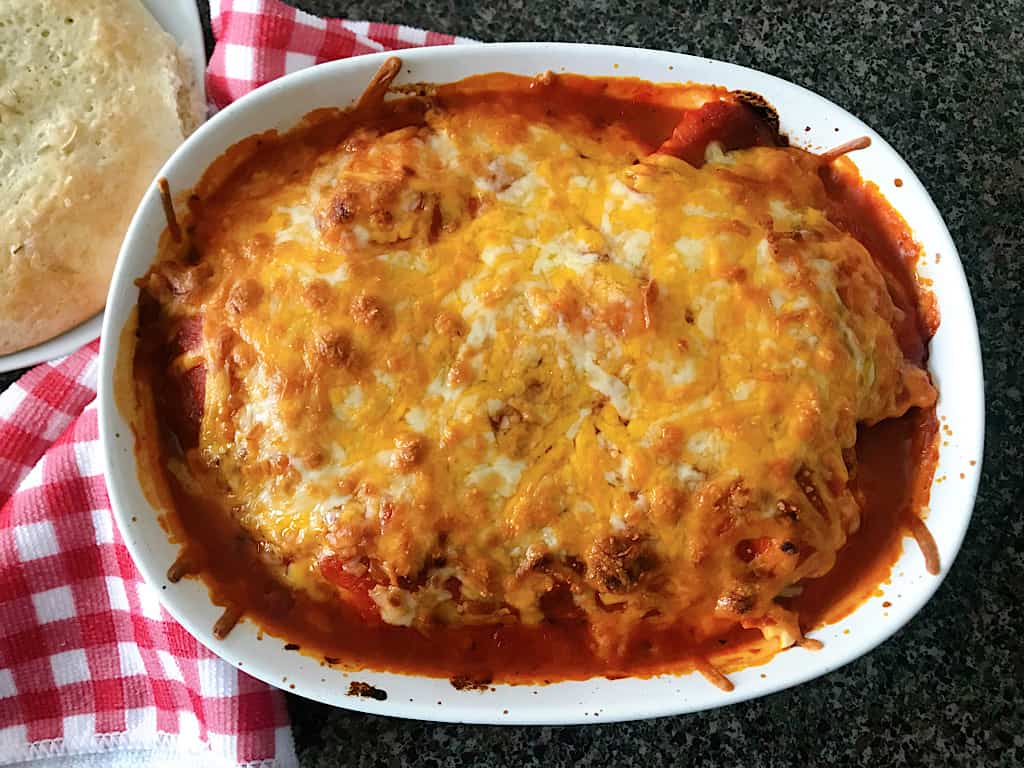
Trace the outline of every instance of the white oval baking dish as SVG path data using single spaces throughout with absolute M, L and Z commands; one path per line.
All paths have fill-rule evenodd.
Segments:
M 792 648 L 764 664 L 731 675 L 736 690 L 726 693 L 712 686 L 698 674 L 556 683 L 543 686 L 495 686 L 495 691 L 457 691 L 447 680 L 370 671 L 348 674 L 320 665 L 316 660 L 284 649 L 284 642 L 268 636 L 258 639 L 257 626 L 244 621 L 224 640 L 215 640 L 211 630 L 222 610 L 211 603 L 204 585 L 192 579 L 169 585 L 164 574 L 177 555 L 139 485 L 131 430 L 114 404 L 112 383 L 121 332 L 139 295 L 133 282 L 150 267 L 165 222 L 155 183 L 142 201 L 124 241 L 107 304 L 102 337 L 99 409 L 107 482 L 114 513 L 133 558 L 148 582 L 155 586 L 168 611 L 207 647 L 253 676 L 300 695 L 342 707 L 380 714 L 444 721 L 517 724 L 564 724 L 646 718 L 723 706 L 763 695 L 824 675 L 873 649 L 910 620 L 933 594 L 943 579 L 928 574 L 917 546 L 907 546 L 882 591 L 842 621 L 811 633 L 826 644 L 821 652 Z M 927 521 L 939 549 L 943 575 L 952 565 L 970 519 L 980 472 L 984 426 L 983 384 L 977 330 L 968 286 L 954 245 L 938 211 L 912 170 L 884 140 L 858 119 L 823 98 L 784 80 L 731 64 L 674 53 L 593 45 L 525 43 L 414 49 L 402 52 L 404 66 L 397 82 L 449 82 L 480 73 L 503 71 L 531 75 L 548 70 L 607 76 L 633 76 L 652 81 L 694 81 L 759 92 L 779 111 L 782 127 L 798 145 L 824 149 L 867 134 L 872 146 L 852 156 L 863 177 L 876 182 L 909 224 L 927 256 L 918 271 L 931 279 L 942 322 L 931 346 L 930 367 L 941 393 L 938 410 L 953 434 L 944 436 Z M 387 55 L 377 54 L 320 65 L 274 81 L 220 112 L 185 142 L 160 171 L 175 191 L 191 188 L 214 159 L 241 138 L 272 128 L 287 129 L 313 108 L 347 105 L 355 100 Z M 388 692 L 384 701 L 347 696 L 348 684 L 356 679 Z

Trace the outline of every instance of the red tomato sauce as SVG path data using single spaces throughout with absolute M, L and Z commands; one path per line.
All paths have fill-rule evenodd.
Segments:
M 191 496 L 165 472 L 162 479 L 175 511 L 166 521 L 171 536 L 182 543 L 187 573 L 201 572 L 215 603 L 241 611 L 270 634 L 333 665 L 355 661 L 357 666 L 478 681 L 536 682 L 702 669 L 710 658 L 740 654 L 748 664 L 771 657 L 757 643 L 761 633 L 723 624 L 721 635 L 699 643 L 686 627 L 638 630 L 619 663 L 612 666 L 590 650 L 587 627 L 571 611 L 538 626 L 512 624 L 416 630 L 375 621 L 370 601 L 320 602 L 281 586 L 260 559 L 257 545 L 242 535 L 215 503 Z M 693 110 L 663 103 L 665 90 L 648 83 L 567 75 L 530 81 L 499 74 L 478 77 L 438 89 L 433 97 L 453 107 L 468 99 L 484 99 L 537 120 L 581 119 L 597 131 L 613 127 L 626 131 L 651 152 L 661 147 L 698 166 L 708 141 L 723 140 L 729 148 L 785 142 L 770 119 L 744 103 Z M 886 579 L 918 510 L 926 501 L 937 458 L 937 423 L 934 409 L 916 409 L 901 418 L 860 429 L 856 450 L 859 466 L 853 484 L 862 501 L 862 526 L 839 553 L 835 568 L 824 577 L 806 581 L 802 594 L 784 602 L 799 613 L 805 632 L 852 611 Z M 865 245 L 886 277 L 894 300 L 905 316 L 895 329 L 906 356 L 921 365 L 927 363 L 928 342 L 939 324 L 935 308 L 914 278 L 920 251 L 905 223 L 873 185 L 862 182 L 852 164 L 843 159 L 823 169 L 822 178 L 831 200 L 830 219 Z M 204 390 L 202 373 L 183 380 L 163 375 L 176 346 L 189 348 L 195 328 L 184 328 L 177 345 L 140 344 L 135 361 L 135 380 L 153 391 L 156 408 L 139 444 L 151 467 L 163 467 L 178 438 L 193 442 Z M 353 124 L 342 115 L 326 111 L 311 120 L 304 150 L 278 161 L 293 169 L 314 160 L 318 149 L 335 143 Z M 206 194 L 260 160 L 261 136 L 235 147 L 240 157 L 224 157 L 213 166 L 196 192 Z M 424 113 L 413 99 L 393 109 L 387 127 L 414 124 Z M 357 592 L 367 586 L 328 562 L 323 571 L 342 587 Z

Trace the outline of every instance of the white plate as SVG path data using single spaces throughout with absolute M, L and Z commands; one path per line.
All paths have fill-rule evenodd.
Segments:
M 284 641 L 268 637 L 258 641 L 256 627 L 245 621 L 221 642 L 210 631 L 222 610 L 212 605 L 203 585 L 191 579 L 168 585 L 164 574 L 177 555 L 139 487 L 131 432 L 112 400 L 112 378 L 120 333 L 138 297 L 133 282 L 151 265 L 165 221 L 155 187 L 146 194 L 129 230 L 114 277 L 102 336 L 100 388 L 100 426 L 111 502 L 125 540 L 144 577 L 155 586 L 167 609 L 207 647 L 252 675 L 293 692 L 331 704 L 368 712 L 443 721 L 557 724 L 601 722 L 676 714 L 736 703 L 812 679 L 844 665 L 881 643 L 909 620 L 935 592 L 942 579 L 928 574 L 917 546 L 906 546 L 881 597 L 873 598 L 841 622 L 812 633 L 826 644 L 818 653 L 795 648 L 780 654 L 767 664 L 731 675 L 736 690 L 726 694 L 696 675 L 558 683 L 546 686 L 496 686 L 496 692 L 457 691 L 445 680 L 377 672 L 344 673 L 320 666 L 317 661 L 283 649 Z M 970 519 L 980 470 L 984 421 L 980 352 L 971 299 L 956 249 L 934 204 L 910 168 L 874 131 L 839 107 L 794 84 L 738 66 L 679 54 L 602 46 L 528 43 L 404 50 L 401 81 L 453 81 L 479 72 L 506 71 L 531 75 L 550 69 L 593 75 L 637 76 L 651 81 L 689 80 L 760 92 L 779 110 L 783 126 L 797 142 L 828 147 L 867 134 L 873 145 L 854 157 L 864 177 L 877 182 L 908 222 L 929 256 L 921 271 L 932 280 L 943 322 L 932 343 L 931 367 L 941 393 L 937 409 L 953 432 L 941 449 L 936 478 L 948 478 L 933 485 L 928 523 L 939 549 L 943 575 L 951 567 Z M 270 128 L 286 129 L 311 109 L 353 101 L 386 57 L 386 53 L 325 64 L 287 76 L 256 91 L 216 115 L 176 152 L 161 172 L 175 191 L 189 189 L 218 155 L 241 138 Z M 351 680 L 365 681 L 389 693 L 385 702 L 346 696 Z
M 205 92 L 204 81 L 206 57 L 201 23 L 195 0 L 141 0 L 159 24 L 172 35 L 190 58 L 201 98 L 201 103 L 205 105 Z M 28 367 L 69 354 L 101 334 L 103 312 L 101 312 L 79 325 L 55 337 L 33 347 L 6 355 L 0 355 L 0 373 Z

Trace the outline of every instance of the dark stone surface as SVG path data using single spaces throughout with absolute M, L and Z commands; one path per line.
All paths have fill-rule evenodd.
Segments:
M 703 766 L 834 765 L 1024 765 L 1024 608 L 1024 523 L 1020 503 L 1024 434 L 1019 340 L 1024 334 L 1024 223 L 1024 120 L 1024 36 L 1020 28 L 1024 2 L 929 3 L 867 2 L 817 3 L 729 0 L 714 2 L 505 2 L 499 3 L 306 0 L 297 4 L 310 12 L 408 24 L 491 41 L 536 39 L 620 44 L 674 50 L 728 60 L 775 74 L 817 91 L 872 124 L 907 159 L 932 194 L 959 247 L 977 306 L 985 360 L 989 418 L 984 475 L 974 520 L 958 562 L 934 599 L 907 628 L 870 655 L 820 680 L 783 693 L 715 712 L 629 724 L 567 728 L 502 728 L 428 724 L 366 716 L 294 699 L 290 703 L 303 765 L 641 765 L 690 764 Z
M 4 390 L 25 372 L 22 370 L 5 373 L 0 373 L 0 393 Z
M 879 131 L 909 162 L 931 192 L 958 245 L 975 300 L 981 332 L 987 385 L 988 423 L 984 471 L 975 516 L 959 559 L 936 596 L 911 624 L 872 654 L 822 679 L 782 693 L 715 712 L 638 723 L 570 728 L 504 728 L 428 724 L 362 715 L 290 698 L 299 752 L 304 766 L 619 765 L 689 764 L 703 766 L 836 765 L 1024 765 L 1024 606 L 1024 519 L 1021 502 L 1024 433 L 1020 340 L 1024 335 L 1024 222 L 1024 158 L 1024 41 L 1022 0 L 917 3 L 875 2 L 812 3 L 738 0 L 710 2 L 523 2 L 479 3 L 438 0 L 357 2 L 298 0 L 297 4 L 310 12 L 409 24 L 486 40 L 557 40 L 622 44 L 695 53 L 754 67 L 809 87 L 853 112 Z

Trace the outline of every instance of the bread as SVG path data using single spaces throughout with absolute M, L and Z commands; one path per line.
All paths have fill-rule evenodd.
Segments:
M 84 321 L 103 307 L 117 253 L 135 207 L 161 164 L 201 119 L 192 73 L 181 51 L 137 0 L 0 0 L 0 355 L 38 344 Z

